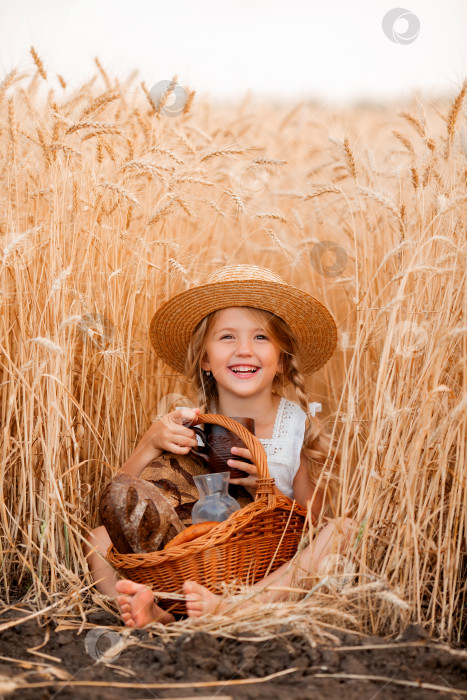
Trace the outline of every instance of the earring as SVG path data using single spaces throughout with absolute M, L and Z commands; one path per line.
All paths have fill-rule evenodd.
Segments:
M 208 370 L 206 371 L 205 372 L 206 377 L 210 377 L 211 375 L 211 371 Z

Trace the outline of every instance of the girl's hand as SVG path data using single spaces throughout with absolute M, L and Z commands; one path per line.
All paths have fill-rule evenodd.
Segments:
M 234 456 L 233 458 L 229 459 L 227 463 L 229 467 L 236 468 L 248 473 L 248 476 L 241 478 L 231 478 L 230 481 L 231 484 L 244 486 L 252 496 L 255 496 L 257 485 L 257 477 L 258 477 L 256 465 L 246 463 L 234 458 L 237 457 L 242 457 L 253 461 L 250 451 L 246 448 L 236 447 L 232 447 L 231 451 Z
M 192 447 L 198 447 L 198 442 L 196 438 L 196 433 L 188 427 L 191 424 L 196 424 L 200 408 L 180 408 L 161 417 L 152 424 L 145 436 L 150 442 L 155 449 L 174 453 L 175 454 L 187 454 Z

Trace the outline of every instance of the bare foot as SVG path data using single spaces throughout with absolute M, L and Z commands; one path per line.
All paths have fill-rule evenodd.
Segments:
M 122 619 L 127 626 L 132 627 L 143 627 L 152 622 L 159 622 L 163 624 L 167 624 L 174 621 L 173 616 L 156 605 L 152 590 L 147 586 L 128 580 L 118 580 L 115 585 L 117 592 L 121 594 L 116 598 L 122 613 Z
M 200 617 L 206 614 L 221 614 L 225 606 L 225 602 L 221 600 L 220 596 L 216 595 L 203 586 L 193 581 L 186 581 L 183 585 L 183 592 L 186 596 L 186 606 L 188 617 Z

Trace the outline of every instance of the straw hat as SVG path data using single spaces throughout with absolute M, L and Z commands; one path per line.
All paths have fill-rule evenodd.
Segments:
M 150 338 L 157 354 L 166 364 L 183 374 L 189 341 L 198 323 L 208 314 L 216 310 L 235 306 L 252 307 L 269 311 L 283 319 L 291 330 L 297 342 L 301 369 L 304 374 L 310 374 L 321 368 L 333 354 L 337 343 L 337 328 L 334 320 L 327 308 L 311 295 L 289 284 L 279 275 L 266 268 L 253 265 L 234 265 L 224 267 L 211 273 L 198 284 L 176 295 L 163 304 L 154 315 L 150 323 Z

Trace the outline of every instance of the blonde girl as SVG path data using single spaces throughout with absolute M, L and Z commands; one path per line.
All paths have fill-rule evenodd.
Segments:
M 334 352 L 337 340 L 337 329 L 330 312 L 317 300 L 305 292 L 289 285 L 282 277 L 267 269 L 256 266 L 239 265 L 225 267 L 211 274 L 201 283 L 173 297 L 158 310 L 151 321 L 150 336 L 157 353 L 167 364 L 185 375 L 197 397 L 197 409 L 178 409 L 158 419 L 145 434 L 121 471 L 139 478 L 146 466 L 164 452 L 185 455 L 199 444 L 191 428 L 200 412 L 216 412 L 232 416 L 249 416 L 255 419 L 255 431 L 267 453 L 269 469 L 277 490 L 310 509 L 312 520 L 334 516 L 338 485 L 339 457 L 308 399 L 304 376 L 320 369 Z M 88 562 L 100 592 L 117 596 L 125 625 L 142 627 L 152 621 L 170 622 L 173 617 L 156 606 L 149 587 L 129 581 L 119 581 L 102 559 L 111 542 L 104 528 L 97 528 L 88 539 Z M 292 562 L 281 567 L 253 587 L 259 592 L 252 600 L 261 603 L 280 599 L 285 593 L 273 589 L 290 586 L 294 577 L 313 579 L 330 555 L 344 551 L 354 526 L 350 519 L 334 519 L 324 525 L 317 536 Z M 220 612 L 232 602 L 219 598 L 198 583 L 188 581 L 183 585 L 188 616 L 198 616 L 211 612 Z M 256 466 L 237 461 L 235 457 L 252 458 L 247 448 L 233 448 L 229 466 L 248 472 L 244 479 L 231 479 L 231 483 L 243 485 L 254 497 L 257 477 Z M 297 401 L 287 400 L 283 394 L 287 386 L 293 388 Z

